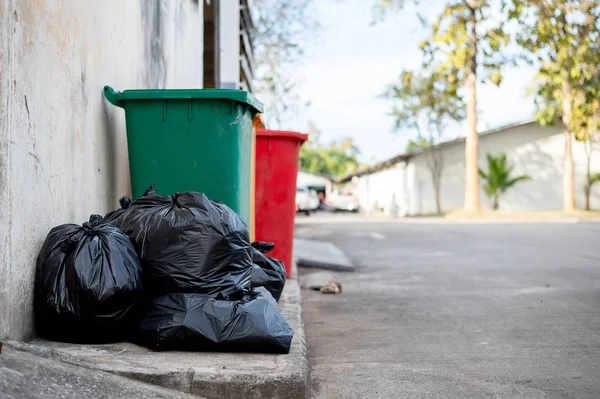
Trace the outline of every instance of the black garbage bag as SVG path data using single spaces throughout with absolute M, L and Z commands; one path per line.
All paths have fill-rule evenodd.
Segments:
M 272 296 L 263 288 L 256 288 L 249 294 L 237 301 L 222 300 L 206 294 L 192 293 L 174 293 L 159 297 L 154 299 L 141 319 L 138 330 L 137 343 L 156 350 L 224 351 L 279 353 L 289 353 L 293 332 Z
M 285 286 L 286 276 L 285 268 L 282 262 L 276 259 L 267 256 L 265 253 L 273 249 L 275 244 L 264 242 L 254 242 L 252 245 L 253 267 L 252 274 L 252 287 L 264 287 L 269 291 L 276 301 L 278 302 Z
M 136 307 L 142 297 L 142 268 L 133 245 L 128 237 L 117 228 L 103 222 L 102 217 L 98 215 L 92 215 L 88 221 L 81 226 L 73 224 L 66 224 L 53 228 L 48 235 L 39 254 L 37 262 L 34 301 L 37 333 L 43 337 L 55 340 L 86 343 L 115 341 L 125 339 L 137 322 Z
M 125 195 L 119 199 L 120 208 L 114 211 L 110 212 L 104 216 L 104 222 L 107 223 L 112 224 L 120 228 L 123 223 L 123 219 L 126 209 L 131 205 L 132 201 L 131 197 Z M 146 196 L 151 194 L 155 194 L 155 185 L 151 185 L 141 196 Z
M 203 193 L 191 192 L 179 193 L 169 196 L 155 194 L 152 186 L 145 194 L 130 205 L 115 225 L 130 237 L 135 246 L 144 270 L 146 292 L 153 297 L 175 292 L 193 292 L 211 294 L 219 294 L 226 299 L 239 299 L 251 289 L 252 259 L 248 227 L 238 215 L 225 205 L 209 200 Z
M 251 244 L 252 247 L 260 252 L 260 253 L 265 254 L 271 251 L 275 248 L 275 244 L 273 242 L 269 242 L 257 241 Z
M 105 215 L 104 220 L 105 224 L 106 223 L 112 224 L 116 226 L 122 224 L 122 219 L 124 215 L 126 210 L 132 203 L 132 199 L 128 196 L 124 196 L 119 199 L 120 208 Z

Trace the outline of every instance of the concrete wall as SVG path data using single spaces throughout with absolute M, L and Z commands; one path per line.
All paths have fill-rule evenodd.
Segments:
M 357 183 L 357 195 L 360 208 L 367 213 L 382 213 L 390 215 L 397 211 L 399 215 L 406 212 L 408 198 L 406 194 L 405 186 L 409 183 L 406 180 L 406 164 L 400 163 L 393 167 L 382 171 L 361 177 Z
M 559 126 L 549 127 L 542 127 L 535 123 L 529 123 L 480 137 L 479 146 L 479 166 L 487 169 L 486 154 L 506 153 L 509 164 L 514 165 L 514 174 L 529 174 L 533 180 L 520 182 L 502 196 L 500 200 L 500 209 L 509 211 L 542 210 L 562 209 L 563 196 L 563 165 L 564 139 Z M 433 185 L 428 165 L 430 154 L 426 152 L 410 158 L 402 173 L 398 167 L 383 170 L 360 178 L 358 185 L 359 196 L 362 208 L 369 211 L 376 201 L 387 215 L 391 213 L 391 198 L 402 199 L 398 204 L 400 216 L 405 212 L 411 215 L 434 213 L 436 209 Z M 462 208 L 464 203 L 464 142 L 458 142 L 441 148 L 444 165 L 442 175 L 441 196 L 442 212 Z M 584 208 L 584 190 L 586 159 L 583 144 L 573 141 L 573 154 L 575 162 L 575 190 L 577 207 Z M 596 185 L 593 190 L 591 198 L 591 209 L 600 209 L 600 186 Z M 600 148 L 596 148 L 592 158 L 592 171 L 600 171 Z M 493 207 L 491 201 L 481 190 L 481 204 L 484 209 Z
M 89 1 L 0 0 L 0 169 L 0 329 L 0 338 L 24 339 L 32 335 L 32 306 L 33 278 L 37 253 L 49 229 L 56 225 L 70 222 L 81 223 L 92 213 L 104 213 L 118 206 L 117 199 L 129 191 L 127 149 L 123 110 L 112 106 L 103 97 L 102 88 L 106 83 L 117 89 L 159 87 L 202 87 L 202 2 L 198 0 L 113 0 Z
M 510 211 L 543 210 L 561 209 L 563 198 L 563 167 L 564 139 L 559 126 L 542 127 L 535 123 L 530 123 L 481 137 L 479 144 L 479 166 L 487 169 L 486 154 L 506 153 L 509 164 L 514 165 L 514 175 L 527 174 L 533 179 L 520 182 L 504 194 L 500 199 L 500 209 Z M 464 143 L 460 142 L 443 149 L 444 163 L 441 194 L 442 209 L 447 211 L 464 207 Z M 411 163 L 415 165 L 417 185 L 421 188 L 420 192 L 412 194 L 418 197 L 418 203 L 411 213 L 435 213 L 435 204 L 430 172 L 427 168 L 427 154 L 423 153 L 411 159 Z M 573 141 L 573 155 L 575 162 L 575 194 L 577 207 L 583 208 L 584 204 L 583 186 L 585 181 L 585 164 L 586 160 L 583 143 Z M 591 205 L 593 209 L 600 209 L 600 187 L 596 186 L 592 194 Z M 600 171 L 600 149 L 597 149 L 592 158 L 592 171 Z M 481 191 L 481 204 L 484 209 L 491 209 L 493 202 Z M 481 188 L 485 182 L 480 181 Z

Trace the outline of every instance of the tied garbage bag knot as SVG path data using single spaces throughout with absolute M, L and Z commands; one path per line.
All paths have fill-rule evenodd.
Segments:
M 121 207 L 121 209 L 127 209 L 130 205 L 132 201 L 132 200 L 128 195 L 124 196 L 119 199 L 119 203 Z
M 88 222 L 83 223 L 82 228 L 88 232 L 90 232 L 103 223 L 103 218 L 101 215 L 93 214 L 95 215 L 91 215 Z
M 254 249 L 257 250 L 263 254 L 265 254 L 271 251 L 275 248 L 275 244 L 272 242 L 266 242 L 256 241 L 258 242 L 254 242 L 251 244 Z
M 142 194 L 142 198 L 143 197 L 151 195 L 155 195 L 156 193 L 155 189 L 155 185 L 153 184 Z
M 119 199 L 120 208 L 107 214 L 103 219 L 104 223 L 112 224 L 116 226 L 121 223 L 121 218 L 123 217 L 126 210 L 131 205 L 132 201 L 130 197 L 126 195 Z

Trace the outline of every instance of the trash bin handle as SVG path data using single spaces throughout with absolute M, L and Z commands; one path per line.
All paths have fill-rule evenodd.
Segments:
M 123 108 L 123 103 L 122 101 L 117 99 L 118 92 L 115 91 L 112 87 L 108 86 L 104 86 L 104 94 L 107 100 L 114 105 Z

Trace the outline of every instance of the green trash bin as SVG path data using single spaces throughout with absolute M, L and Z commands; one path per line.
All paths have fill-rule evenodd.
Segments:
M 239 90 L 211 89 L 127 90 L 117 93 L 110 86 L 104 86 L 104 96 L 113 104 L 125 109 L 132 195 L 134 199 L 140 197 L 150 185 L 155 184 L 157 193 L 169 195 L 181 191 L 203 191 L 209 198 L 225 203 L 250 224 L 251 220 L 251 205 L 253 197 L 252 177 L 253 159 L 253 118 L 263 110 L 263 105 L 250 93 Z

